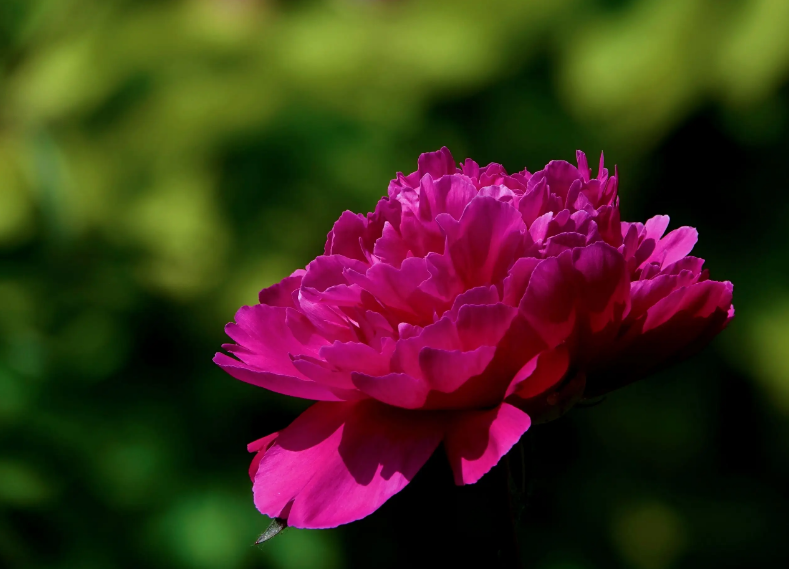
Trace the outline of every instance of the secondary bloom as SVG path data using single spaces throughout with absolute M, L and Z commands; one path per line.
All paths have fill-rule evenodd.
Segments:
M 468 159 L 458 167 L 448 149 L 420 155 L 417 172 L 391 180 L 388 193 L 367 216 L 344 212 L 329 233 L 324 254 L 275 285 L 261 291 L 258 305 L 242 307 L 225 330 L 235 343 L 223 346 L 234 358 L 219 352 L 213 360 L 234 377 L 282 394 L 318 401 L 286 428 L 248 445 L 256 455 L 250 469 L 256 506 L 262 513 L 301 528 L 329 528 L 365 517 L 404 487 L 442 442 L 458 485 L 475 482 L 491 469 L 533 423 L 558 418 L 581 398 L 603 394 L 700 349 L 733 318 L 732 283 L 709 280 L 701 259 L 688 256 L 698 237 L 695 230 L 686 226 L 665 234 L 670 219 L 659 215 L 642 224 L 620 222 L 616 177 L 601 164 L 594 179 L 583 152 L 577 152 L 577 166 L 555 160 L 534 175 L 525 170 L 510 176 L 498 163 L 482 167 Z

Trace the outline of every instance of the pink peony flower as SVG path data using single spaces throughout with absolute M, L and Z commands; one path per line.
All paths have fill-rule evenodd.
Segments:
M 285 429 L 250 444 L 255 505 L 262 513 L 301 528 L 328 528 L 366 517 L 403 488 L 442 442 L 458 485 L 475 483 L 499 461 L 533 423 L 557 418 L 583 397 L 602 395 L 701 348 L 733 318 L 732 283 L 709 280 L 701 259 L 688 256 L 698 237 L 695 230 L 686 226 L 665 234 L 670 219 L 659 215 L 642 224 L 620 222 L 616 174 L 610 176 L 602 161 L 594 179 L 584 154 L 577 152 L 578 166 L 555 160 L 534 175 L 525 170 L 510 176 L 498 163 L 482 167 L 468 159 L 458 168 L 448 149 L 420 155 L 417 172 L 392 180 L 388 193 L 367 216 L 344 212 L 329 233 L 324 254 L 279 283 L 260 292 L 260 304 L 242 307 L 225 330 L 236 343 L 223 346 L 234 358 L 219 352 L 213 360 L 233 377 L 282 394 L 318 401 Z

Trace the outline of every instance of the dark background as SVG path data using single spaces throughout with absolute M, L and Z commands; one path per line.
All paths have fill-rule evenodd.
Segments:
M 789 3 L 784 0 L 496 0 L 478 1 L 1 0 L 0 19 L 0 566 L 16 568 L 321 568 L 418 566 L 414 543 L 432 547 L 425 559 L 457 559 L 469 539 L 447 540 L 449 478 L 437 456 L 412 484 L 367 520 L 332 531 L 289 531 L 260 549 L 250 546 L 268 523 L 252 506 L 245 444 L 289 424 L 306 404 L 235 381 L 210 363 L 236 308 L 322 251 L 325 235 L 342 210 L 370 211 L 396 171 L 413 171 L 418 154 L 447 144 L 456 156 L 536 171 L 552 158 L 573 159 L 577 147 L 620 167 L 623 218 L 634 221 L 669 213 L 674 227 L 690 223 L 701 232 L 696 254 L 706 258 L 714 279 L 734 281 L 737 319 L 702 355 L 529 433 L 531 493 L 520 534 L 525 566 L 541 569 L 773 568 L 789 566 L 787 531 L 789 468 Z

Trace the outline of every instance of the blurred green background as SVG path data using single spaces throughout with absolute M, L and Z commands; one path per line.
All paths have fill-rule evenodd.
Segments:
M 701 230 L 697 254 L 706 258 L 714 278 L 734 281 L 737 320 L 703 355 L 533 432 L 533 494 L 521 528 L 524 561 L 536 569 L 789 567 L 785 525 L 789 512 L 789 276 L 789 2 L 782 0 L 460 0 L 445 1 L 101 0 L 1 0 L 0 5 L 0 566 L 14 568 L 283 568 L 406 567 L 392 529 L 402 520 L 389 503 L 372 520 L 329 531 L 290 531 L 260 549 L 250 546 L 268 523 L 252 506 L 245 443 L 286 426 L 305 405 L 233 380 L 210 362 L 238 305 L 256 303 L 256 293 L 321 253 L 326 233 L 342 210 L 370 211 L 396 171 L 413 171 L 418 154 L 447 144 L 456 156 L 536 171 L 551 158 L 573 159 L 576 147 L 620 165 L 623 218 L 638 221 L 660 213 Z M 431 518 L 429 499 L 417 515 Z

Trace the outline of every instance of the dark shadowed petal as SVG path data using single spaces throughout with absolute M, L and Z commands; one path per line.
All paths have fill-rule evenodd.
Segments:
M 543 351 L 529 361 L 518 372 L 513 379 L 504 397 L 514 394 L 523 399 L 528 399 L 545 392 L 560 382 L 568 371 L 570 363 L 570 355 L 567 346 L 563 344 L 555 348 Z
M 455 420 L 447 432 L 444 444 L 453 471 L 456 484 L 461 485 L 475 483 L 494 466 L 512 447 L 528 429 L 531 423 L 529 415 L 507 403 L 503 403 L 491 411 L 469 411 L 462 414 Z

